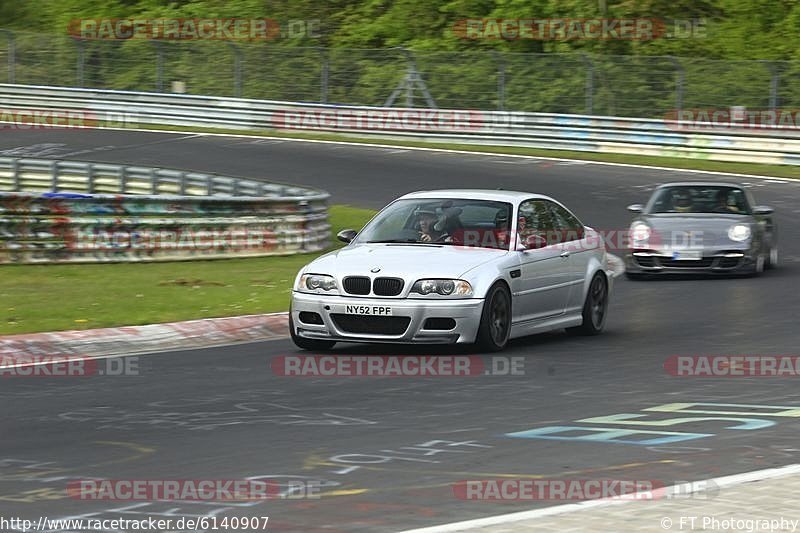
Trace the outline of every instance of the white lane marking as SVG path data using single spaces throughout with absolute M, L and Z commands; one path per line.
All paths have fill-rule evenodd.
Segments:
M 680 169 L 669 167 L 617 163 L 577 159 L 522 155 L 516 154 L 502 154 L 498 153 L 423 147 L 402 146 L 376 143 L 365 143 L 346 141 L 323 140 L 268 136 L 203 132 L 199 132 L 186 137 L 186 131 L 168 130 L 159 130 L 139 128 L 111 128 L 105 127 L 95 128 L 81 127 L 72 129 L 97 129 L 102 130 L 175 134 L 184 135 L 184 138 L 208 136 L 209 137 L 220 137 L 273 140 L 279 141 L 342 145 L 347 146 L 395 149 L 400 148 L 409 151 L 425 151 L 439 153 L 464 154 L 485 157 L 502 157 L 526 159 L 536 159 L 576 164 L 596 165 L 629 168 L 667 171 L 683 173 L 752 178 L 800 185 L 800 180 L 796 179 L 762 175 L 735 173 L 689 169 Z M 69 126 L 51 126 L 51 128 L 58 128 L 65 129 Z
M 621 499 L 604 499 L 587 501 L 501 515 L 423 528 L 403 531 L 399 533 L 445 533 L 461 531 L 466 531 L 477 528 L 505 524 L 527 520 L 533 520 L 541 518 L 616 505 L 620 505 L 634 501 L 642 501 L 632 497 Z M 722 489 L 746 483 L 779 478 L 800 473 L 800 464 L 792 464 L 782 467 L 774 468 L 709 479 L 698 483 L 674 485 L 665 489 L 664 499 L 674 495 L 686 496 L 695 493 L 704 492 L 707 488 Z

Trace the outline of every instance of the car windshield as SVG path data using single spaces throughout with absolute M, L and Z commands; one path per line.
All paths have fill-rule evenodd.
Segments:
M 511 211 L 511 204 L 504 202 L 482 200 L 421 198 L 399 200 L 384 208 L 359 234 L 354 243 L 389 243 L 459 245 L 507 250 L 509 246 Z
M 648 213 L 704 213 L 737 214 L 750 215 L 751 211 L 744 191 L 738 187 L 706 185 L 686 185 L 684 186 L 672 186 L 658 189 L 650 202 L 646 211 Z

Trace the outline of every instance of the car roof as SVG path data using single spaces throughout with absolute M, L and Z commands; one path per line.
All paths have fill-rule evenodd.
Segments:
M 528 192 L 518 191 L 483 189 L 442 189 L 440 190 L 418 191 L 406 194 L 398 199 L 438 199 L 442 198 L 483 200 L 516 203 L 529 199 L 539 199 L 554 200 L 547 196 Z
M 684 182 L 673 182 L 661 184 L 657 188 L 662 188 L 682 186 L 688 186 L 704 187 L 708 186 L 723 187 L 730 187 L 744 189 L 744 187 L 740 184 L 728 182 L 699 181 L 698 181 L 688 181 Z

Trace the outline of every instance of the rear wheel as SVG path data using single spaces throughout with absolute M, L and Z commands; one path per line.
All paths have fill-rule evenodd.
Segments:
M 606 318 L 608 302 L 608 283 L 604 275 L 597 273 L 592 279 L 585 301 L 582 313 L 583 323 L 579 326 L 568 328 L 568 332 L 584 335 L 597 335 L 601 333 L 604 327 Z
M 309 351 L 324 351 L 332 349 L 336 343 L 335 341 L 322 340 L 316 339 L 310 339 L 299 336 L 296 334 L 294 324 L 290 313 L 289 322 L 290 335 L 294 344 L 301 349 Z
M 479 347 L 486 351 L 495 352 L 503 350 L 507 344 L 510 335 L 511 317 L 511 296 L 506 286 L 501 283 L 497 283 L 491 287 L 484 303 L 480 324 L 476 341 Z

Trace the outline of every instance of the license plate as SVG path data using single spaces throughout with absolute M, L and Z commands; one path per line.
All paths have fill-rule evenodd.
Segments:
M 345 314 L 364 315 L 387 316 L 392 316 L 392 308 L 388 306 L 378 306 L 356 305 L 345 305 Z
M 702 251 L 683 250 L 685 251 L 674 251 L 672 256 L 673 260 L 702 260 Z

